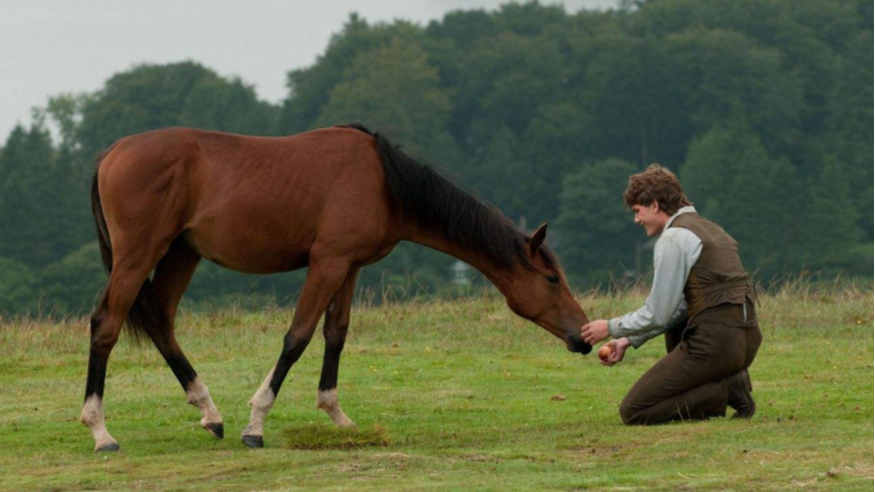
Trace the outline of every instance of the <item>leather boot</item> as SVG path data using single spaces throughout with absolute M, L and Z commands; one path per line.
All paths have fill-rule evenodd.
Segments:
M 733 375 L 728 378 L 729 386 L 729 393 L 728 402 L 729 406 L 736 410 L 732 418 L 735 419 L 740 418 L 749 419 L 755 414 L 756 406 L 755 402 L 751 393 L 752 387 L 748 371 L 745 369 Z

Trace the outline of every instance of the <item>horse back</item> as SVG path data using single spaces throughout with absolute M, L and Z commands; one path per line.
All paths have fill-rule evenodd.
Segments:
M 99 168 L 98 185 L 109 228 L 122 236 L 132 229 L 156 237 L 183 237 L 200 255 L 231 269 L 255 273 L 269 273 L 306 267 L 312 254 L 345 256 L 364 264 L 398 241 L 392 227 L 393 213 L 386 191 L 385 178 L 372 136 L 351 129 L 331 128 L 285 137 L 255 137 L 182 128 L 171 128 L 131 136 L 118 141 Z

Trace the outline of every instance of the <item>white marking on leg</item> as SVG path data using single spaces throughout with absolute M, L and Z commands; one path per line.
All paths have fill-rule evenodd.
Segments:
M 274 402 L 275 396 L 270 385 L 275 369 L 275 365 L 269 373 L 258 390 L 249 402 L 249 404 L 252 409 L 249 425 L 244 430 L 242 435 L 263 436 L 263 429 L 264 421 Z
M 201 411 L 203 417 L 200 423 L 205 429 L 210 424 L 219 424 L 223 423 L 222 417 L 213 402 L 208 389 L 198 376 L 189 386 L 187 392 L 187 402 L 196 407 Z
M 95 441 L 95 451 L 103 447 L 113 444 L 117 444 L 117 441 L 111 436 L 106 428 L 102 403 L 102 398 L 95 394 L 88 397 L 85 402 L 80 419 L 82 423 L 89 427 Z
M 345 428 L 356 427 L 356 424 L 350 419 L 346 415 L 338 404 L 337 391 L 335 387 L 331 389 L 319 391 L 317 397 L 317 408 L 324 410 L 329 416 L 335 425 L 341 428 Z

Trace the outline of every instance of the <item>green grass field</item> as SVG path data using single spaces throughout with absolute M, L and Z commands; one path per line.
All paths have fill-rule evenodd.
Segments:
M 760 315 L 765 341 L 751 370 L 759 412 L 751 421 L 712 420 L 643 428 L 622 426 L 616 409 L 629 386 L 663 354 L 662 338 L 628 354 L 625 362 L 611 369 L 565 350 L 563 344 L 541 329 L 514 316 L 499 297 L 356 308 L 340 369 L 339 402 L 361 431 L 334 431 L 327 416 L 314 407 L 323 346 L 319 334 L 291 373 L 265 426 L 266 449 L 249 450 L 238 439 L 250 416 L 247 402 L 275 361 L 292 312 L 277 309 L 248 314 L 230 309 L 218 314 L 182 314 L 178 327 L 180 342 L 208 387 L 225 419 L 226 440 L 217 441 L 199 426 L 200 412 L 185 403 L 185 395 L 154 347 L 137 347 L 124 337 L 111 356 L 105 398 L 108 428 L 124 449 L 119 454 L 94 454 L 90 432 L 78 422 L 83 397 L 88 348 L 86 320 L 53 324 L 9 319 L 0 322 L 0 491 L 147 490 L 271 491 L 326 490 L 873 490 L 873 296 L 870 288 L 819 295 L 799 287 L 762 298 Z M 614 316 L 637 307 L 644 300 L 640 294 L 610 296 L 587 295 L 579 299 L 592 318 Z

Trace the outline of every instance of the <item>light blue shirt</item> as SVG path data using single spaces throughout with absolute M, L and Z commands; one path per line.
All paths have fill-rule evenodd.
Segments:
M 610 335 L 614 338 L 627 337 L 633 347 L 637 348 L 650 339 L 664 333 L 678 324 L 687 322 L 687 305 L 684 299 L 683 292 L 691 270 L 701 254 L 702 242 L 693 232 L 683 228 L 669 228 L 677 216 L 686 213 L 696 213 L 694 207 L 688 206 L 682 208 L 668 220 L 659 239 L 654 246 L 654 277 L 651 291 L 644 305 L 640 309 L 610 320 L 608 326 Z

